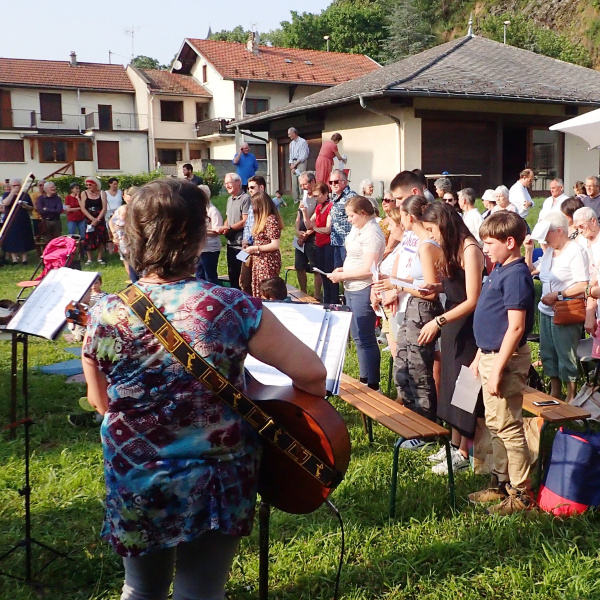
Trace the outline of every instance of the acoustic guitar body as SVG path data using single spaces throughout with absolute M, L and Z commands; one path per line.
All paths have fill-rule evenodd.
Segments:
M 306 393 L 290 386 L 264 386 L 247 374 L 247 385 L 246 394 L 292 436 L 323 462 L 344 476 L 350 460 L 350 438 L 344 420 L 331 404 L 323 398 Z M 266 441 L 263 445 L 263 454 L 259 484 L 259 493 L 264 501 L 281 510 L 293 514 L 307 514 L 314 511 L 324 502 L 335 487 L 326 487 L 283 451 Z

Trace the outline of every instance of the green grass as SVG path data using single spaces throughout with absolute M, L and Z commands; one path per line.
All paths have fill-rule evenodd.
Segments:
M 393 436 L 387 429 L 375 426 L 375 443 L 368 445 L 359 414 L 340 401 L 333 401 L 348 423 L 352 441 L 352 459 L 346 478 L 332 496 L 345 521 L 347 550 L 339 594 L 345 600 L 416 600 L 477 599 L 512 600 L 516 598 L 576 600 L 600 598 L 600 518 L 594 513 L 562 521 L 544 515 L 492 518 L 465 503 L 466 494 L 486 484 L 486 478 L 469 473 L 457 474 L 458 509 L 454 512 L 449 508 L 445 479 L 430 475 L 425 453 L 402 451 L 400 458 L 401 477 L 397 499 L 397 518 L 391 521 L 387 518 Z M 77 410 L 77 399 L 86 392 L 81 385 L 65 385 L 64 377 L 42 376 L 32 367 L 73 358 L 63 351 L 67 343 L 30 340 L 30 389 L 31 411 L 36 423 L 32 430 L 32 534 L 41 541 L 69 554 L 72 560 L 58 559 L 40 577 L 45 585 L 43 592 L 0 576 L 0 599 L 23 600 L 42 598 L 53 600 L 118 600 L 123 577 L 119 559 L 99 537 L 102 520 L 103 485 L 102 460 L 97 429 L 72 429 L 66 422 L 66 414 Z M 332 598 L 341 536 L 334 517 L 324 507 L 309 516 L 295 516 L 274 511 L 271 523 L 270 598 L 281 600 L 324 600 Z M 23 434 L 20 430 L 14 442 L 4 432 L 0 436 L 0 554 L 23 537 L 23 500 L 17 490 L 23 486 Z M 230 599 L 245 600 L 256 599 L 258 582 L 258 531 L 243 541 L 228 587 Z M 7 423 L 10 356 L 10 343 L 0 341 L 0 425 Z M 15 281 L 28 277 L 32 268 L 8 267 L 0 269 L 0 297 L 16 297 Z M 113 292 L 124 285 L 126 275 L 118 260 L 112 255 L 103 273 L 106 289 Z M 24 555 L 21 550 L 0 565 L 1 570 L 15 574 L 22 573 Z M 357 376 L 356 354 L 350 350 L 345 371 Z M 285 229 L 282 247 L 290 248 L 293 226 Z M 283 210 L 287 224 L 294 220 L 294 205 Z M 284 250 L 284 265 L 293 264 L 291 251 Z M 47 553 L 34 548 L 34 558 L 43 560 Z M 383 354 L 382 376 L 387 367 L 388 354 Z

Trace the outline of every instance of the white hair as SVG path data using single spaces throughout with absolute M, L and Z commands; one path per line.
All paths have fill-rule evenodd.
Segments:
M 374 184 L 372 180 L 368 179 L 363 179 L 365 180 L 362 180 L 359 186 L 359 194 L 364 196 L 364 192 L 367 187 L 374 187 Z
M 568 221 L 566 216 L 562 212 L 556 211 L 551 211 L 542 218 L 542 221 L 550 224 L 549 231 L 555 231 L 561 228 L 566 235 L 568 232 Z
M 211 192 L 209 186 L 205 184 L 202 184 L 198 186 L 199 189 L 203 191 L 206 196 L 209 201 L 211 197 Z
M 508 188 L 504 185 L 499 185 L 501 186 L 496 187 L 494 191 L 494 193 L 498 194 L 498 193 L 502 194 L 505 198 L 509 198 L 509 192 Z
M 573 215 L 573 222 L 576 224 L 585 222 L 589 221 L 594 218 L 596 219 L 598 218 L 596 212 L 590 207 L 583 207 L 576 210 Z
M 225 178 L 229 177 L 232 182 L 235 181 L 242 181 L 240 175 L 236 174 L 238 173 L 226 173 Z
M 45 183 L 43 187 L 44 191 L 45 191 L 49 190 L 51 186 L 52 186 L 56 187 L 54 183 L 50 181 L 49 181 Z
M 12 185 L 17 185 L 21 186 L 22 184 L 22 180 L 18 178 L 11 178 L 9 182 L 11 186 Z

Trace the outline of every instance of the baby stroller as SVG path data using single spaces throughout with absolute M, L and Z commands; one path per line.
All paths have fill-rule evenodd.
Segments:
M 62 236 L 52 240 L 46 245 L 39 263 L 28 281 L 22 281 L 16 284 L 22 288 L 17 297 L 17 301 L 25 301 L 22 295 L 26 289 L 35 288 L 50 270 L 66 267 L 81 270 L 80 253 L 80 240 L 73 237 L 66 236 Z M 41 273 L 36 278 L 37 272 L 42 269 Z

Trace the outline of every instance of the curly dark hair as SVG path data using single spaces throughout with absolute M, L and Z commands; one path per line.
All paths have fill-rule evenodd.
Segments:
M 128 207 L 125 220 L 125 233 L 129 253 L 128 260 L 136 272 L 146 275 L 153 274 L 165 279 L 193 274 L 196 262 L 206 235 L 206 221 L 208 201 L 201 189 L 189 182 L 175 178 L 157 180 L 146 184 L 136 190 Z
M 435 224 L 439 227 L 441 236 L 440 244 L 443 254 L 443 259 L 440 269 L 444 277 L 453 277 L 456 272 L 462 267 L 462 261 L 464 242 L 467 238 L 475 239 L 465 224 L 462 218 L 454 208 L 447 203 L 438 201 L 430 205 L 423 214 L 421 221 Z

